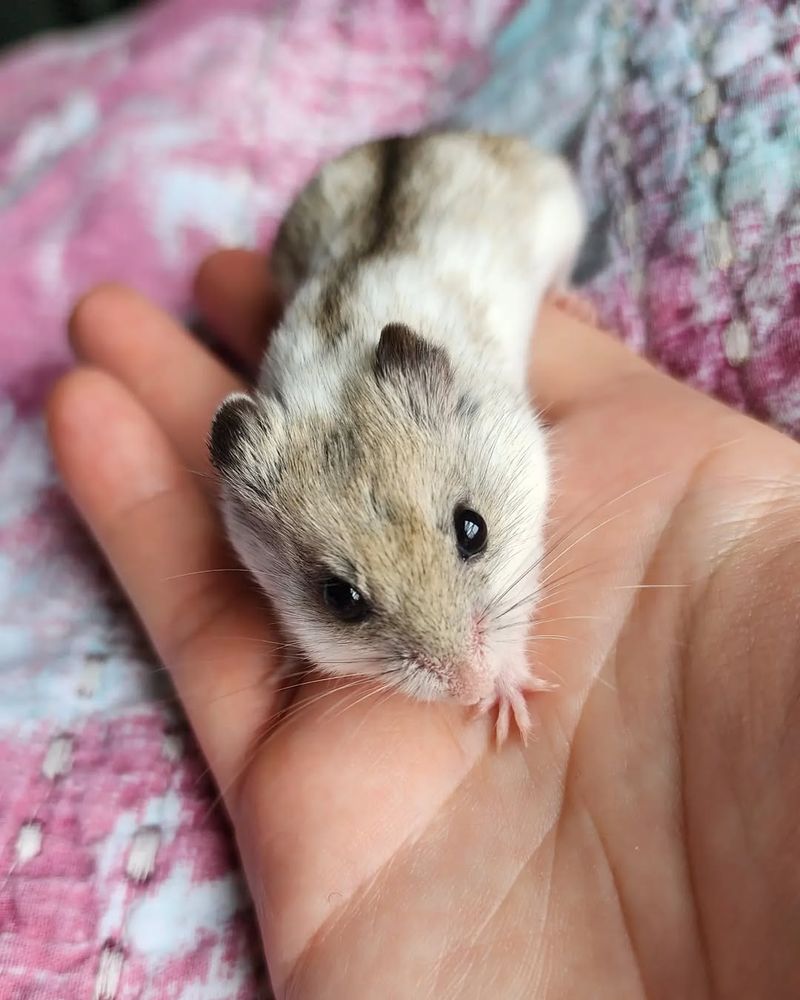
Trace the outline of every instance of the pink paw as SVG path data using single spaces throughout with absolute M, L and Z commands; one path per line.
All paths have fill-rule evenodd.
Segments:
M 512 717 L 520 735 L 523 745 L 527 746 L 528 738 L 532 728 L 532 719 L 526 700 L 526 694 L 555 690 L 556 685 L 538 678 L 528 678 L 518 687 L 501 689 L 492 696 L 483 699 L 474 707 L 473 718 L 481 717 L 497 705 L 497 717 L 495 727 L 496 748 L 502 747 L 509 735 Z
M 527 746 L 528 738 L 531 727 L 531 719 L 524 694 L 517 689 L 501 695 L 498 701 L 498 710 L 495 731 L 496 744 L 498 749 L 502 747 L 508 737 L 512 716 L 520 735 L 523 745 Z
M 597 315 L 594 305 L 579 293 L 565 290 L 551 293 L 551 302 L 569 315 L 583 323 L 593 326 L 597 326 Z

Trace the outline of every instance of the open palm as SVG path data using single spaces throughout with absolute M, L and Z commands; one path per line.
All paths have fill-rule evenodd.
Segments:
M 295 997 L 683 998 L 800 996 L 800 668 L 798 660 L 800 565 L 800 450 L 793 442 L 659 375 L 608 337 L 546 306 L 535 338 L 534 394 L 551 424 L 558 485 L 544 573 L 548 583 L 530 653 L 537 672 L 560 686 L 532 702 L 539 722 L 527 749 L 514 739 L 496 753 L 489 720 L 468 722 L 461 708 L 418 705 L 358 682 L 306 679 L 277 729 L 270 725 L 287 698 L 277 671 L 282 649 L 264 601 L 233 562 L 219 528 L 204 443 L 213 408 L 238 382 L 233 373 L 149 302 L 123 288 L 103 287 L 84 299 L 72 318 L 72 341 L 81 364 L 59 384 L 50 402 L 50 433 L 64 479 L 169 668 L 231 814 L 256 907 L 276 994 Z M 235 352 L 252 364 L 274 309 L 261 260 L 233 250 L 210 258 L 197 279 L 199 302 Z

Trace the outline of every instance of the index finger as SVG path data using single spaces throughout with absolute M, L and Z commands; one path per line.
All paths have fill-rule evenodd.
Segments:
M 196 734 L 216 778 L 225 792 L 243 770 L 257 732 L 270 721 L 277 706 L 278 649 L 267 605 L 257 597 L 245 571 L 237 566 L 223 539 L 215 512 L 157 424 L 131 393 L 112 376 L 96 370 L 78 369 L 59 382 L 48 404 L 49 430 L 57 463 L 71 495 L 132 602 L 163 662 L 167 665 Z

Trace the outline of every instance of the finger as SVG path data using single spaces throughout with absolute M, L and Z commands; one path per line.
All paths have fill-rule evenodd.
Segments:
M 112 375 L 128 387 L 162 427 L 186 466 L 203 477 L 211 477 L 206 440 L 212 416 L 220 401 L 229 393 L 241 389 L 241 383 L 213 354 L 197 342 L 174 320 L 135 291 L 119 285 L 102 285 L 87 294 L 74 308 L 69 325 L 70 338 L 77 356 L 83 361 Z
M 276 654 L 268 615 L 254 596 L 245 573 L 225 570 L 235 564 L 222 542 L 218 521 L 192 476 L 186 472 L 160 428 L 124 386 L 103 372 L 80 368 L 59 382 L 48 404 L 49 433 L 57 463 L 68 490 L 132 602 L 164 663 L 169 667 L 197 737 L 222 788 L 234 781 L 258 728 L 268 722 L 275 705 Z
M 613 335 L 595 328 L 570 315 L 549 301 L 545 301 L 539 314 L 533 340 L 530 371 L 533 395 L 536 402 L 554 421 L 564 416 L 574 405 L 585 403 L 601 392 L 605 392 L 621 379 L 647 375 L 666 380 L 648 362 L 634 354 Z
M 194 298 L 203 317 L 231 349 L 253 369 L 260 363 L 269 330 L 276 324 L 280 311 L 280 302 L 276 287 L 270 280 L 266 261 L 263 255 L 243 249 L 217 251 L 206 259 L 198 270 L 194 286 Z

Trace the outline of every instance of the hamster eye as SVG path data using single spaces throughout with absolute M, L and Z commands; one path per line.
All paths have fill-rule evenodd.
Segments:
M 322 583 L 322 596 L 327 607 L 336 617 L 345 622 L 357 622 L 362 621 L 369 615 L 371 610 L 369 604 L 360 592 L 348 582 L 338 577 L 331 577 Z
M 486 547 L 488 533 L 486 523 L 480 514 L 473 510 L 461 507 L 457 507 L 454 512 L 454 524 L 459 555 L 463 560 L 467 560 L 481 553 Z

